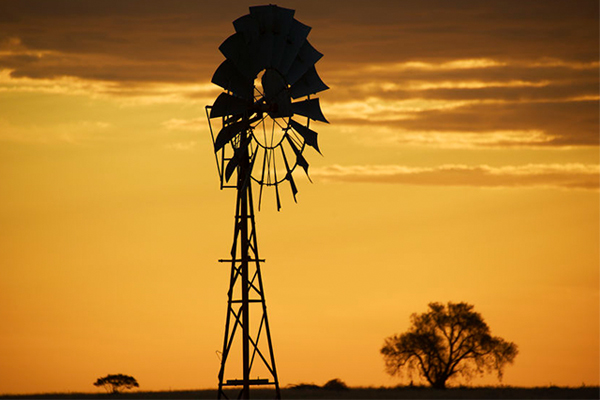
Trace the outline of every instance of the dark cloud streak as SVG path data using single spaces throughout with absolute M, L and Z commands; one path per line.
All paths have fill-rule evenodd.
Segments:
M 461 186 L 497 188 L 537 187 L 572 189 L 598 190 L 600 182 L 598 166 L 577 164 L 549 165 L 536 165 L 530 164 L 520 166 L 492 167 L 485 165 L 468 166 L 464 165 L 444 165 L 432 168 L 418 168 L 392 165 L 384 166 L 343 166 L 335 165 L 317 169 L 311 174 L 316 178 L 332 182 L 367 183 L 402 184 L 428 186 Z
M 452 102 L 467 101 L 463 106 L 434 110 L 413 110 L 402 116 L 387 115 L 387 120 L 365 119 L 360 116 L 333 116 L 331 120 L 338 123 L 383 125 L 408 131 L 453 131 L 482 132 L 504 130 L 538 130 L 549 136 L 548 146 L 598 145 L 598 76 L 598 1 L 532 1 L 518 2 L 466 0 L 370 1 L 349 0 L 343 3 L 312 1 L 282 1 L 279 5 L 295 9 L 297 18 L 314 28 L 309 39 L 325 56 L 318 66 L 323 79 L 335 89 L 323 94 L 323 100 L 330 103 L 359 102 L 372 98 L 388 101 L 419 99 Z M 9 69 L 13 78 L 53 79 L 65 76 L 108 83 L 114 95 L 130 96 L 143 92 L 148 83 L 174 83 L 207 84 L 223 57 L 217 50 L 222 41 L 233 32 L 232 20 L 248 12 L 246 2 L 226 0 L 216 2 L 133 0 L 85 1 L 68 0 L 46 1 L 0 1 L 0 70 Z M 492 64 L 481 67 L 452 67 L 452 62 L 466 59 L 491 60 Z M 404 62 L 428 63 L 426 67 L 395 68 Z M 203 96 L 189 91 L 186 96 Z M 127 87 L 129 91 L 119 91 L 119 87 Z
M 509 103 L 477 104 L 449 110 L 430 110 L 412 113 L 409 118 L 399 118 L 395 120 L 369 120 L 358 118 L 329 118 L 331 123 L 343 125 L 371 127 L 380 126 L 404 132 L 426 132 L 431 131 L 452 133 L 457 132 L 479 133 L 483 135 L 496 131 L 540 131 L 547 137 L 547 141 L 529 143 L 525 142 L 513 144 L 520 146 L 538 146 L 557 147 L 580 146 L 598 146 L 599 142 L 598 131 L 599 121 L 597 101 L 557 102 L 526 103 Z M 510 146 L 510 143 L 494 143 L 490 146 Z
M 345 1 L 342 8 L 338 2 L 308 1 L 283 1 L 280 5 L 295 8 L 297 17 L 312 26 L 315 33 L 310 38 L 332 64 L 358 64 L 366 62 L 398 62 L 414 60 L 442 61 L 456 59 L 489 57 L 497 59 L 528 59 L 546 57 L 587 62 L 598 60 L 598 3 L 594 1 L 531 1 L 508 4 L 502 1 L 421 1 L 417 2 L 369 1 Z M 144 62 L 139 68 L 148 70 L 140 75 L 147 77 L 156 71 L 155 81 L 174 81 L 206 79 L 221 59 L 217 47 L 233 30 L 231 22 L 248 11 L 246 2 L 226 0 L 217 2 L 112 0 L 99 2 L 26 0 L 22 1 L 0 1 L 0 14 L 5 19 L 0 28 L 0 43 L 11 38 L 19 38 L 27 49 L 50 51 L 72 55 L 96 55 L 89 61 L 96 61 L 102 56 L 122 59 L 124 66 Z M 60 74 L 60 66 L 64 67 L 64 74 L 84 77 L 88 66 L 77 64 L 72 69 L 65 57 L 64 63 L 55 65 L 53 75 Z M 19 76 L 41 77 L 47 66 L 39 62 L 39 71 L 33 72 L 34 65 L 22 66 Z M 133 80 L 131 74 L 94 74 L 112 80 Z M 168 72 L 172 63 L 178 63 L 182 66 L 170 76 Z M 118 68 L 108 64 L 106 68 Z

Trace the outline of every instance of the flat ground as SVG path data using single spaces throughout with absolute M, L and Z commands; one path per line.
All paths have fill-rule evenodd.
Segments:
M 281 389 L 282 399 L 600 399 L 600 387 L 563 388 L 557 387 L 523 388 L 506 387 L 498 388 L 451 388 L 444 390 L 416 387 L 418 388 L 401 387 L 403 388 L 351 388 L 347 390 L 307 389 Z M 57 393 L 18 395 L 0 395 L 0 399 L 90 399 L 94 398 L 119 399 L 217 399 L 217 390 L 191 390 L 183 391 L 146 392 L 141 391 L 112 395 L 101 393 Z M 254 390 L 251 394 L 253 399 L 263 399 L 274 398 L 274 392 L 269 390 Z M 237 398 L 237 392 L 232 391 L 227 394 L 232 399 Z

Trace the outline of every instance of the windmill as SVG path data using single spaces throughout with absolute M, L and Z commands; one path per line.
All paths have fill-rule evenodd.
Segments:
M 281 398 L 260 267 L 264 259 L 259 258 L 252 185 L 259 187 L 258 208 L 261 203 L 265 186 L 274 188 L 277 210 L 281 208 L 280 185 L 288 185 L 295 201 L 298 190 L 292 174 L 298 165 L 308 174 L 309 165 L 303 155 L 307 145 L 319 152 L 317 133 L 309 128 L 310 120 L 327 122 L 321 111 L 319 100 L 310 96 L 328 89 L 317 74 L 314 64 L 323 56 L 306 40 L 311 28 L 294 19 L 294 10 L 269 5 L 250 7 L 250 13 L 233 21 L 235 32 L 224 41 L 219 48 L 225 59 L 213 75 L 212 82 L 224 89 L 212 106 L 205 106 L 214 147 L 221 188 L 234 188 L 237 192 L 233 243 L 230 254 L 231 258 L 220 260 L 231 265 L 225 332 L 221 357 L 218 397 L 227 397 L 224 388 L 232 386 L 242 387 L 238 397 L 249 398 L 251 385 L 274 385 L 276 398 Z M 229 362 L 236 354 L 234 348 L 241 343 L 241 355 L 237 353 L 241 377 L 229 379 Z

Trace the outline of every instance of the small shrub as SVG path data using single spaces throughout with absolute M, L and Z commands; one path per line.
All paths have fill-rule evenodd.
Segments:
M 347 390 L 349 389 L 347 385 L 341 380 L 337 378 L 329 381 L 323 385 L 323 389 L 332 390 Z
M 308 390 L 321 389 L 319 386 L 314 384 L 301 383 L 299 384 L 292 385 L 288 388 L 292 389 L 297 390 Z

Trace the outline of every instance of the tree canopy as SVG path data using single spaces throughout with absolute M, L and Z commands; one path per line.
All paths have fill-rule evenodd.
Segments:
M 441 389 L 445 388 L 448 379 L 460 376 L 469 379 L 475 374 L 496 371 L 499 379 L 502 380 L 504 366 L 512 363 L 518 353 L 517 345 L 501 338 L 491 336 L 490 330 L 480 314 L 474 311 L 473 306 L 463 302 L 459 303 L 448 302 L 447 306 L 440 303 L 430 303 L 428 312 L 411 315 L 411 326 L 407 332 L 386 338 L 381 350 L 388 374 L 399 376 L 406 372 L 410 377 L 415 372 L 433 387 Z
M 112 393 L 119 393 L 121 388 L 130 389 L 134 387 L 139 387 L 138 383 L 134 377 L 122 374 L 110 374 L 104 377 L 96 379 L 98 380 L 92 385 L 100 387 L 103 386 L 107 392 Z

